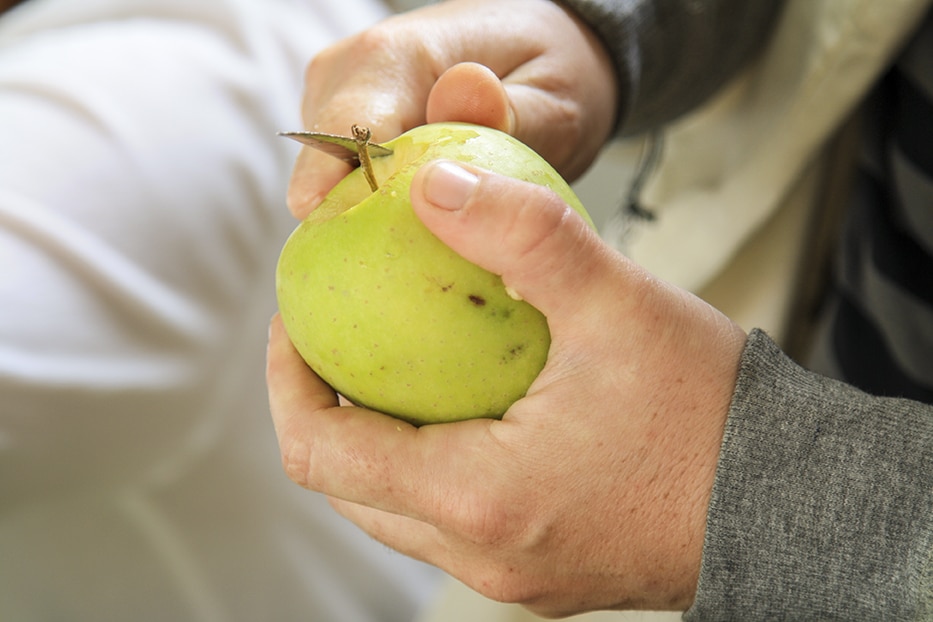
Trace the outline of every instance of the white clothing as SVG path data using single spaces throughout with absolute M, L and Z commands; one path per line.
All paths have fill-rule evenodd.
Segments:
M 747 329 L 763 328 L 780 343 L 786 335 L 789 307 L 797 285 L 799 255 L 814 203 L 822 201 L 825 146 L 891 60 L 911 28 L 918 24 L 931 0 L 788 0 L 765 52 L 704 105 L 663 129 L 662 158 L 643 191 L 640 204 L 658 215 L 654 221 L 633 218 L 619 208 L 629 184 L 631 172 L 645 148 L 641 136 L 611 145 L 575 188 L 607 240 L 657 276 L 700 295 Z
M 788 0 L 763 55 L 706 104 L 664 129 L 663 155 L 656 171 L 644 189 L 643 204 L 658 214 L 654 222 L 637 222 L 614 214 L 602 231 L 605 238 L 655 275 L 701 295 L 749 330 L 755 326 L 766 329 L 774 338 L 783 338 L 788 306 L 796 284 L 798 254 L 814 201 L 823 189 L 823 148 L 860 102 L 930 6 L 930 0 Z
M 407 620 L 432 593 L 438 572 L 384 548 L 332 511 L 323 498 L 293 485 L 284 475 L 268 411 L 263 372 L 268 321 L 274 310 L 273 276 L 277 254 L 294 223 L 283 199 L 297 147 L 274 132 L 298 128 L 304 66 L 317 49 L 384 16 L 385 8 L 375 0 L 31 0 L 0 18 L 0 620 L 102 621 Z

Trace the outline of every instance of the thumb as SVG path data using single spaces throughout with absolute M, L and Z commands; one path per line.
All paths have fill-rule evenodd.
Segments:
M 506 286 L 544 313 L 550 321 L 561 321 L 561 315 L 575 314 L 579 309 L 581 297 L 588 299 L 587 288 L 597 287 L 592 276 L 606 271 L 613 259 L 604 243 L 579 214 L 550 189 L 447 160 L 439 160 L 424 165 L 416 175 L 410 188 L 413 209 L 429 230 L 460 255 L 483 268 L 501 276 Z
M 514 129 L 514 116 L 508 94 L 503 84 L 491 69 L 478 63 L 464 62 L 455 65 L 444 72 L 435 83 L 428 96 L 426 114 L 427 122 L 459 121 L 488 126 L 511 134 Z

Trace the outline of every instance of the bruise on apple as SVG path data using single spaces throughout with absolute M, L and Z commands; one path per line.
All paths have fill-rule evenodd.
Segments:
M 502 364 L 508 364 L 509 362 L 521 357 L 525 350 L 527 344 L 523 343 L 519 343 L 510 347 L 507 353 L 503 356 L 501 360 Z

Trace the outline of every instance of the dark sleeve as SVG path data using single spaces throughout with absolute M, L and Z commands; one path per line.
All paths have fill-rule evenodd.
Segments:
M 743 355 L 738 382 L 727 424 L 709 511 L 698 595 L 684 619 L 690 622 L 715 620 L 933 620 L 933 406 L 907 400 L 873 397 L 842 383 L 803 370 L 785 356 L 763 332 L 753 331 Z
M 559 0 L 581 17 L 600 37 L 610 52 L 619 78 L 620 98 L 617 129 L 621 134 L 633 134 L 669 121 L 699 105 L 736 73 L 738 69 L 760 49 L 777 21 L 784 0 Z

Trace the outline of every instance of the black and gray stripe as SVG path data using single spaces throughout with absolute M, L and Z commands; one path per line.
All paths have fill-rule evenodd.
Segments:
M 840 243 L 837 265 L 827 307 L 828 317 L 814 366 L 874 394 L 907 397 L 933 404 L 933 18 L 926 19 L 912 44 L 881 83 L 872 103 L 869 136 L 882 138 L 868 141 Z

